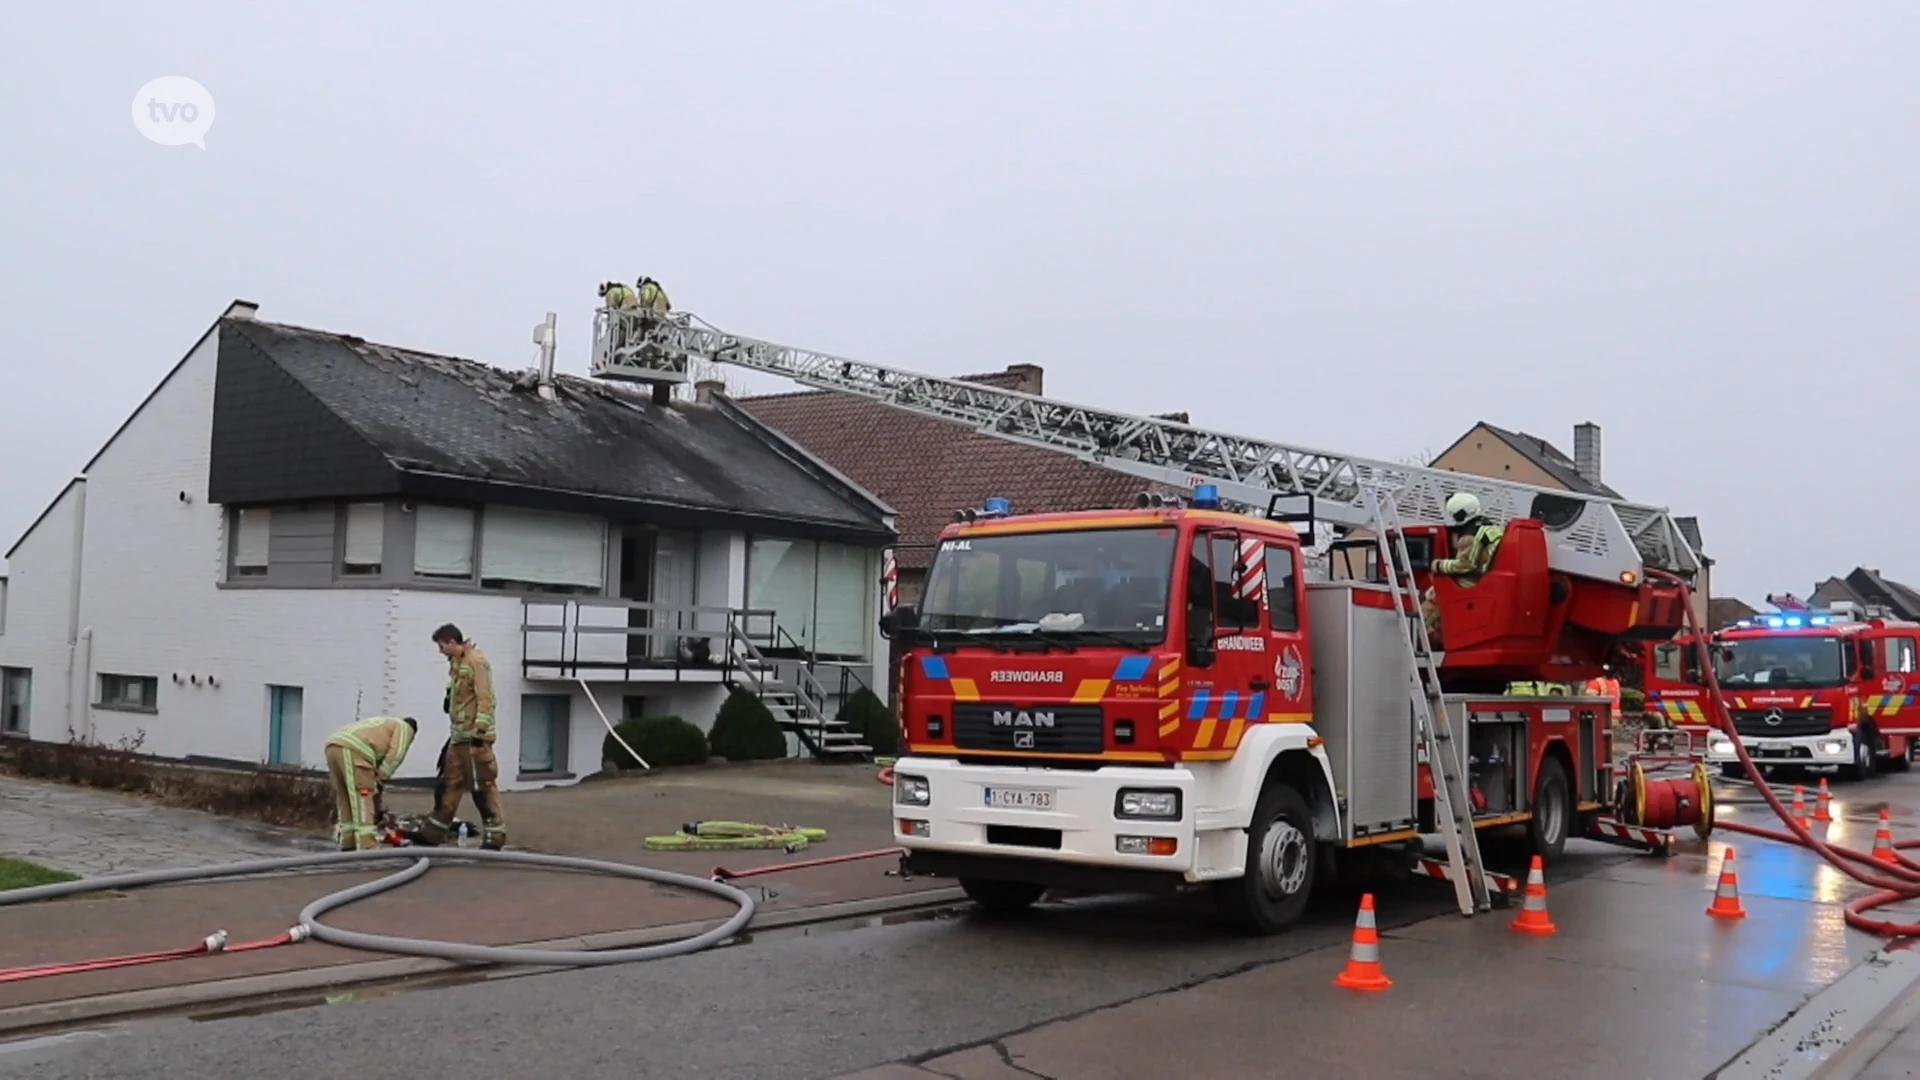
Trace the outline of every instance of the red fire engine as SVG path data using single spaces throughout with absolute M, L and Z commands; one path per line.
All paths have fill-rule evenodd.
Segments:
M 1186 500 L 1143 495 L 1136 507 L 1065 514 L 1016 514 L 1004 499 L 989 499 L 942 531 L 921 604 L 892 610 L 881 628 L 906 649 L 899 673 L 905 750 L 894 766 L 894 828 L 907 872 L 953 876 L 982 907 L 1019 908 L 1048 889 L 1210 889 L 1234 923 L 1267 934 L 1293 923 L 1336 852 L 1418 845 L 1423 834 L 1439 834 L 1462 913 L 1487 909 L 1495 886 L 1480 862 L 1479 828 L 1521 826 L 1549 859 L 1577 832 L 1666 850 L 1672 825 L 1712 828 L 1704 766 L 1684 781 L 1649 781 L 1636 765 L 1621 775 L 1612 756 L 1610 701 L 1594 696 L 1517 697 L 1500 693 L 1513 680 L 1577 681 L 1600 675 L 1625 641 L 1670 639 L 1682 625 L 1697 559 L 1668 513 L 1658 508 L 1288 446 L 840 358 L 720 332 L 682 314 L 665 317 L 601 310 L 596 332 L 596 375 L 660 384 L 686 379 L 689 359 L 741 365 L 1044 448 L 1190 492 Z M 1506 532 L 1488 571 L 1469 584 L 1427 572 L 1450 548 L 1446 503 L 1464 491 Z M 1417 599 L 1433 588 L 1445 652 L 1428 638 Z M 1304 512 L 1280 513 L 1281 499 L 1304 499 Z
M 1771 772 L 1794 767 L 1835 767 L 1843 779 L 1864 780 L 1880 769 L 1906 770 L 1920 738 L 1920 672 L 1916 672 L 1916 652 L 1920 650 L 1920 624 L 1844 607 L 1818 610 L 1784 610 L 1745 618 L 1710 635 L 1711 652 L 1736 732 L 1753 760 Z M 1711 726 L 1694 638 L 1681 638 L 1651 648 L 1646 669 L 1649 706 L 1705 744 L 1707 760 L 1729 777 L 1745 777 L 1728 734 Z

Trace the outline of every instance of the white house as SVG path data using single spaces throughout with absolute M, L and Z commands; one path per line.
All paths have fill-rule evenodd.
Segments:
M 789 724 L 793 750 L 855 741 L 823 723 L 841 697 L 864 684 L 886 697 L 887 664 L 875 664 L 881 552 L 894 538 L 891 509 L 721 396 L 668 404 L 598 381 L 558 375 L 550 401 L 526 378 L 470 361 L 374 344 L 356 337 L 258 321 L 254 304 L 235 302 L 14 545 L 0 596 L 0 735 L 57 741 L 140 739 L 143 752 L 174 758 L 323 765 L 324 739 L 357 715 L 414 715 L 422 736 L 401 777 L 429 777 L 448 723 L 441 706 L 447 667 L 430 640 L 435 627 L 452 621 L 493 660 L 503 787 L 560 783 L 599 769 L 606 716 L 677 715 L 706 728 L 732 684 L 762 693 Z

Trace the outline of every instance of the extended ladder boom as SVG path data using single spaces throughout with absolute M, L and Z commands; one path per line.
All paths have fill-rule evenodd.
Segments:
M 1178 488 L 1213 483 L 1225 499 L 1263 510 L 1273 497 L 1313 497 L 1315 518 L 1346 529 L 1373 525 L 1363 492 L 1368 485 L 1393 490 L 1400 510 L 1413 523 L 1443 523 L 1445 499 L 1459 490 L 1475 493 L 1490 519 L 1501 524 L 1518 516 L 1545 521 L 1553 567 L 1569 574 L 1611 581 L 1638 581 L 1648 565 L 1690 576 L 1698 569 L 1698 559 L 1669 513 L 1661 508 L 1490 478 L 1368 459 L 1211 431 L 1176 422 L 1103 410 L 961 380 L 936 377 L 719 331 L 685 312 L 666 315 L 603 308 L 596 313 L 593 374 L 604 379 L 654 383 L 687 381 L 690 360 L 734 365 L 791 379 L 805 385 L 852 395 L 1026 445 L 1061 452 L 1103 467 Z

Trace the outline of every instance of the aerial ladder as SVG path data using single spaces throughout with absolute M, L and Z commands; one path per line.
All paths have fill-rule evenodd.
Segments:
M 864 399 L 1027 446 L 1063 453 L 1088 463 L 1180 490 L 1211 484 L 1227 507 L 1274 516 L 1279 499 L 1305 498 L 1309 523 L 1327 522 L 1338 535 L 1369 529 L 1383 579 L 1407 617 L 1408 693 L 1422 754 L 1434 776 L 1434 807 L 1462 913 L 1486 909 L 1490 901 L 1472 814 L 1463 750 L 1444 702 L 1441 680 L 1445 654 L 1436 649 L 1418 612 L 1418 590 L 1405 521 L 1444 526 L 1446 499 L 1462 490 L 1477 495 L 1488 520 L 1503 526 L 1523 517 L 1542 524 L 1547 567 L 1556 574 L 1593 583 L 1614 599 L 1612 621 L 1601 627 L 1586 604 L 1589 636 L 1671 637 L 1685 622 L 1676 606 L 1645 603 L 1650 568 L 1693 580 L 1700 561 L 1668 510 L 1617 499 L 1347 455 L 1214 431 L 1163 418 L 1136 416 L 956 379 L 942 378 L 722 331 L 688 313 L 663 314 L 604 308 L 596 313 L 592 374 L 603 379 L 653 385 L 657 401 L 672 385 L 689 381 L 694 363 L 732 365 Z M 1543 630 L 1543 649 L 1565 658 L 1567 643 Z M 1310 544 L 1325 550 L 1332 539 L 1311 526 Z M 1500 675 L 1497 659 L 1486 669 Z M 1660 613 L 1643 619 L 1643 607 Z

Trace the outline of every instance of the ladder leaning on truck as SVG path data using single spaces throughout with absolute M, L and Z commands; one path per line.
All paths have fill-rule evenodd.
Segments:
M 1623 782 L 1612 759 L 1610 702 L 1592 697 L 1512 697 L 1497 692 L 1514 680 L 1576 681 L 1602 674 L 1626 641 L 1669 639 L 1682 624 L 1697 559 L 1664 509 L 1272 443 L 871 364 L 720 332 L 683 313 L 634 327 L 620 311 L 597 315 L 594 374 L 656 385 L 686 380 L 690 361 L 734 364 L 848 394 L 1192 491 L 1191 501 L 1084 513 L 1017 515 L 1000 499 L 942 532 L 922 608 L 892 611 L 885 629 L 908 640 L 900 694 L 906 746 L 895 768 L 895 832 L 910 870 L 953 875 L 984 906 L 1022 907 L 1050 886 L 1211 888 L 1235 923 L 1270 933 L 1297 919 L 1327 853 L 1441 836 L 1462 913 L 1486 910 L 1492 898 L 1477 839 L 1479 827 L 1524 824 L 1541 853 L 1555 858 L 1574 828 L 1657 848 L 1670 839 L 1658 826 L 1712 821 L 1704 792 L 1673 822 L 1648 822 L 1645 777 L 1636 765 Z M 1449 551 L 1442 506 L 1457 491 L 1471 491 L 1507 533 L 1487 572 L 1469 588 L 1426 571 Z M 1417 613 L 1421 589 L 1434 588 L 1449 651 L 1436 652 Z M 1328 567 L 1365 564 L 1360 574 L 1309 582 L 1309 551 L 1296 525 L 1319 543 Z M 1302 499 L 1304 511 L 1281 513 L 1286 498 Z

